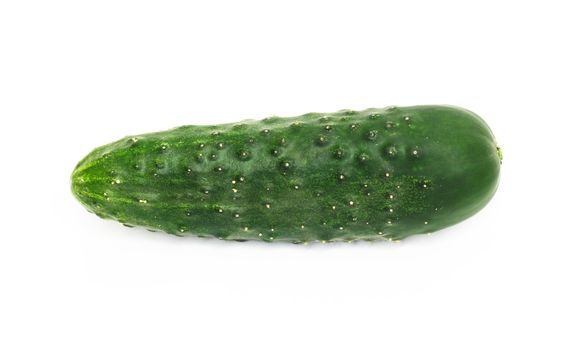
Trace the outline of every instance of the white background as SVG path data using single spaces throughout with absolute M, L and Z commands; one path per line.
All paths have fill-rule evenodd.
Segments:
M 1 122 L 0 349 L 10 349 L 567 349 L 569 312 L 567 203 L 569 182 L 564 166 L 568 163 L 569 22 L 562 1 L 367 1 L 201 1 L 7 1 L 0 2 L 0 114 Z M 274 115 L 291 116 L 307 112 L 417 104 L 454 104 L 480 113 L 492 128 L 505 155 L 498 194 L 484 210 L 464 223 L 430 236 L 411 238 L 400 243 L 301 245 L 223 242 L 193 238 L 184 239 L 125 227 L 87 213 L 70 194 L 69 176 L 76 163 L 94 147 L 131 134 L 162 130 L 181 125 L 229 122 Z

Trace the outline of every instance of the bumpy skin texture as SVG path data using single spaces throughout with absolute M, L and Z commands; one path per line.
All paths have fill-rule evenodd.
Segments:
M 432 232 L 460 222 L 478 212 L 492 197 L 497 187 L 501 160 L 492 132 L 480 117 L 464 109 L 446 106 L 417 106 L 331 113 L 311 113 L 292 118 L 271 117 L 263 120 L 211 126 L 186 126 L 162 132 L 129 137 L 96 149 L 78 164 L 72 175 L 72 191 L 82 204 L 100 217 L 114 219 L 128 226 L 140 226 L 179 235 L 193 235 L 232 240 L 253 240 L 301 242 L 391 239 L 399 240 L 411 235 Z

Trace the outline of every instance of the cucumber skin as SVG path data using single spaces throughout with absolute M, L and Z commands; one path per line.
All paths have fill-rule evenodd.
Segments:
M 94 150 L 78 164 L 72 175 L 72 192 L 87 209 L 103 218 L 114 219 L 128 226 L 140 226 L 182 236 L 187 235 L 233 240 L 287 241 L 297 243 L 313 241 L 399 240 L 414 234 L 430 233 L 455 224 L 473 215 L 486 205 L 497 189 L 501 160 L 493 134 L 485 122 L 473 113 L 456 106 L 427 106 L 376 108 L 359 111 L 344 110 L 334 113 L 311 113 L 291 118 L 273 117 L 258 121 L 206 126 L 185 126 L 166 131 L 127 137 Z

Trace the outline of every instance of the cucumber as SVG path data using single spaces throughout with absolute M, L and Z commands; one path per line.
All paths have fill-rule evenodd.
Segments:
M 241 241 L 245 240 L 284 241 L 297 243 L 315 241 L 400 240 L 411 235 L 433 232 L 457 223 L 473 215 L 486 205 L 497 189 L 501 162 L 501 153 L 487 124 L 475 114 L 462 108 L 432 105 L 428 106 L 374 108 L 361 111 L 344 110 L 334 113 L 310 113 L 293 118 L 272 117 L 258 121 L 247 120 L 240 123 L 204 126 L 185 126 L 166 131 L 127 137 L 94 150 L 77 165 L 71 177 L 73 195 L 90 211 L 101 217 L 117 220 L 127 226 L 138 226 L 182 236 L 191 235 Z

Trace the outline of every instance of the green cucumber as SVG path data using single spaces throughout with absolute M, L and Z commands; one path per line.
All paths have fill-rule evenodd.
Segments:
M 166 131 L 128 137 L 96 149 L 78 164 L 72 174 L 72 192 L 81 203 L 98 216 L 116 220 L 128 226 L 138 226 L 182 236 L 191 235 L 231 240 L 287 241 L 291 242 L 373 240 L 380 239 L 399 240 L 411 235 L 432 232 L 457 223 L 475 214 L 491 199 L 498 185 L 501 154 L 490 129 L 480 117 L 462 107 L 430 106 L 375 108 L 359 111 L 344 110 L 334 113 L 312 113 L 290 118 L 273 117 L 262 120 L 209 126 L 185 126 Z

